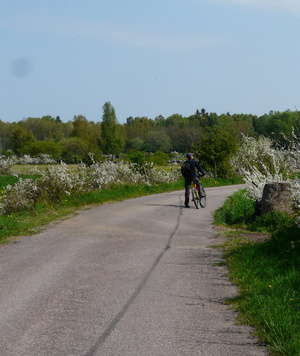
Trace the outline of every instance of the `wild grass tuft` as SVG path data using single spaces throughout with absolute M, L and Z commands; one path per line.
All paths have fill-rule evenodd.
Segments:
M 237 192 L 228 198 L 223 206 L 216 211 L 214 215 L 215 221 L 218 224 L 226 225 L 231 226 L 242 226 L 246 225 L 252 221 L 255 213 L 254 200 L 251 198 L 246 196 L 246 190 L 244 189 Z

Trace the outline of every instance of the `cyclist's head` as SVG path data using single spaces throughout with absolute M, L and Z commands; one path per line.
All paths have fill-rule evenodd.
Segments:
M 186 156 L 187 159 L 192 159 L 194 155 L 193 153 L 187 153 Z

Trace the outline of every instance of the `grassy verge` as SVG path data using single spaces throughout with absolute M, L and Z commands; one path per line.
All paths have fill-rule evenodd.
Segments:
M 272 355 L 285 355 L 293 356 L 300 355 L 300 230 L 290 217 L 279 214 L 271 214 L 262 218 L 257 216 L 254 207 L 243 197 L 243 192 L 239 192 L 228 199 L 223 207 L 216 212 L 215 217 L 217 223 L 229 226 L 235 226 L 235 230 L 231 230 L 224 245 L 227 264 L 229 268 L 231 281 L 239 287 L 241 293 L 235 298 L 229 299 L 228 303 L 235 307 L 240 313 L 240 322 L 254 326 L 257 334 L 261 341 L 269 346 Z

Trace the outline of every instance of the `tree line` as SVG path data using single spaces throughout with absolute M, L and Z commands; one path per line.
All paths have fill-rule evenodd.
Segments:
M 299 111 L 270 112 L 259 117 L 251 114 L 232 114 L 228 113 L 219 115 L 212 112 L 207 112 L 204 108 L 187 117 L 178 114 L 174 114 L 166 118 L 160 115 L 153 119 L 146 117 L 128 117 L 124 124 L 120 124 L 117 119 L 115 110 L 110 102 L 105 102 L 102 108 L 102 120 L 98 122 L 90 121 L 83 115 L 75 115 L 72 121 L 62 122 L 59 117 L 45 116 L 38 118 L 30 117 L 14 123 L 7 123 L 0 121 L 0 154 L 4 156 L 16 155 L 17 156 L 30 155 L 34 157 L 43 154 L 47 154 L 58 160 L 62 160 L 67 163 L 75 163 L 89 160 L 89 153 L 93 153 L 94 157 L 100 160 L 103 155 L 115 155 L 130 154 L 134 157 L 141 157 L 147 153 L 155 153 L 160 152 L 166 155 L 173 151 L 181 153 L 192 151 L 198 154 L 200 162 L 215 175 L 227 175 L 229 168 L 229 158 L 237 149 L 243 135 L 256 137 L 263 136 L 271 138 L 276 146 L 284 147 L 287 141 L 293 134 L 300 138 L 300 115 Z

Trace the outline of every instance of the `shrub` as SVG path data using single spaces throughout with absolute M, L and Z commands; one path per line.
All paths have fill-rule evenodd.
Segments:
M 219 224 L 223 224 L 231 226 L 232 225 L 243 225 L 248 224 L 252 222 L 256 213 L 255 210 L 255 203 L 254 199 L 250 197 L 245 189 L 239 191 L 235 193 L 226 200 L 225 204 L 221 208 L 217 209 L 214 215 L 215 221 Z
M 288 174 L 290 168 L 287 164 L 282 151 L 277 151 L 272 148 L 272 141 L 265 137 L 260 137 L 256 139 L 252 137 L 248 137 L 244 136 L 243 139 L 242 144 L 236 153 L 231 159 L 231 163 L 238 174 L 242 175 L 245 179 L 248 185 L 249 191 L 250 193 L 255 199 L 260 200 L 262 196 L 263 190 L 265 184 L 274 181 L 284 181 L 284 175 Z
M 140 171 L 136 171 L 135 166 L 129 163 L 108 161 L 101 163 L 93 161 L 93 164 L 89 166 L 83 164 L 79 165 L 77 171 L 69 171 L 66 164 L 62 163 L 56 166 L 50 166 L 34 181 L 29 179 L 23 180 L 20 179 L 18 183 L 5 187 L 3 192 L 2 211 L 7 214 L 15 211 L 16 212 L 25 209 L 31 209 L 35 207 L 36 203 L 51 204 L 55 204 L 60 202 L 67 196 L 73 196 L 82 193 L 107 188 L 112 185 L 125 184 L 145 184 L 149 185 L 157 183 L 175 181 L 178 177 L 173 173 L 169 173 L 155 170 L 152 164 L 144 165 Z
M 6 175 L 10 174 L 11 169 L 14 163 L 14 160 L 11 158 L 0 158 L 0 174 L 2 175 Z
M 292 249 L 297 247 L 300 253 L 300 229 L 294 221 L 287 221 L 285 225 L 277 229 L 272 236 L 272 240 L 277 244 L 284 245 L 291 245 Z
M 257 216 L 249 225 L 250 230 L 256 231 L 267 232 L 274 232 L 280 229 L 284 230 L 284 229 L 289 227 L 294 224 L 294 219 L 286 214 L 279 212 L 273 212 L 269 213 Z
M 1 207 L 4 214 L 8 214 L 24 210 L 30 210 L 34 208 L 36 204 L 40 194 L 36 182 L 31 179 L 20 179 L 16 184 L 12 185 L 7 185 L 3 191 Z
M 238 174 L 242 175 L 247 183 L 250 195 L 259 202 L 262 198 L 263 190 L 266 183 L 289 181 L 291 185 L 294 203 L 296 208 L 300 208 L 300 184 L 297 175 L 300 170 L 300 139 L 294 135 L 288 146 L 283 149 L 274 149 L 272 140 L 265 137 L 256 138 L 243 136 L 242 144 L 231 160 L 231 163 Z
M 127 154 L 128 160 L 133 163 L 137 164 L 139 166 L 143 166 L 147 161 L 147 156 L 145 151 L 143 151 L 129 150 Z
M 67 171 L 67 165 L 62 162 L 59 166 L 47 167 L 47 169 L 43 172 L 41 177 L 37 180 L 37 184 L 39 191 L 39 200 L 46 202 L 60 202 L 62 198 L 67 195 L 71 195 L 78 186 L 76 184 L 76 179 L 72 178 L 72 173 Z
M 165 165 L 167 163 L 169 156 L 167 153 L 160 151 L 158 151 L 150 155 L 149 160 L 151 162 L 156 165 Z

